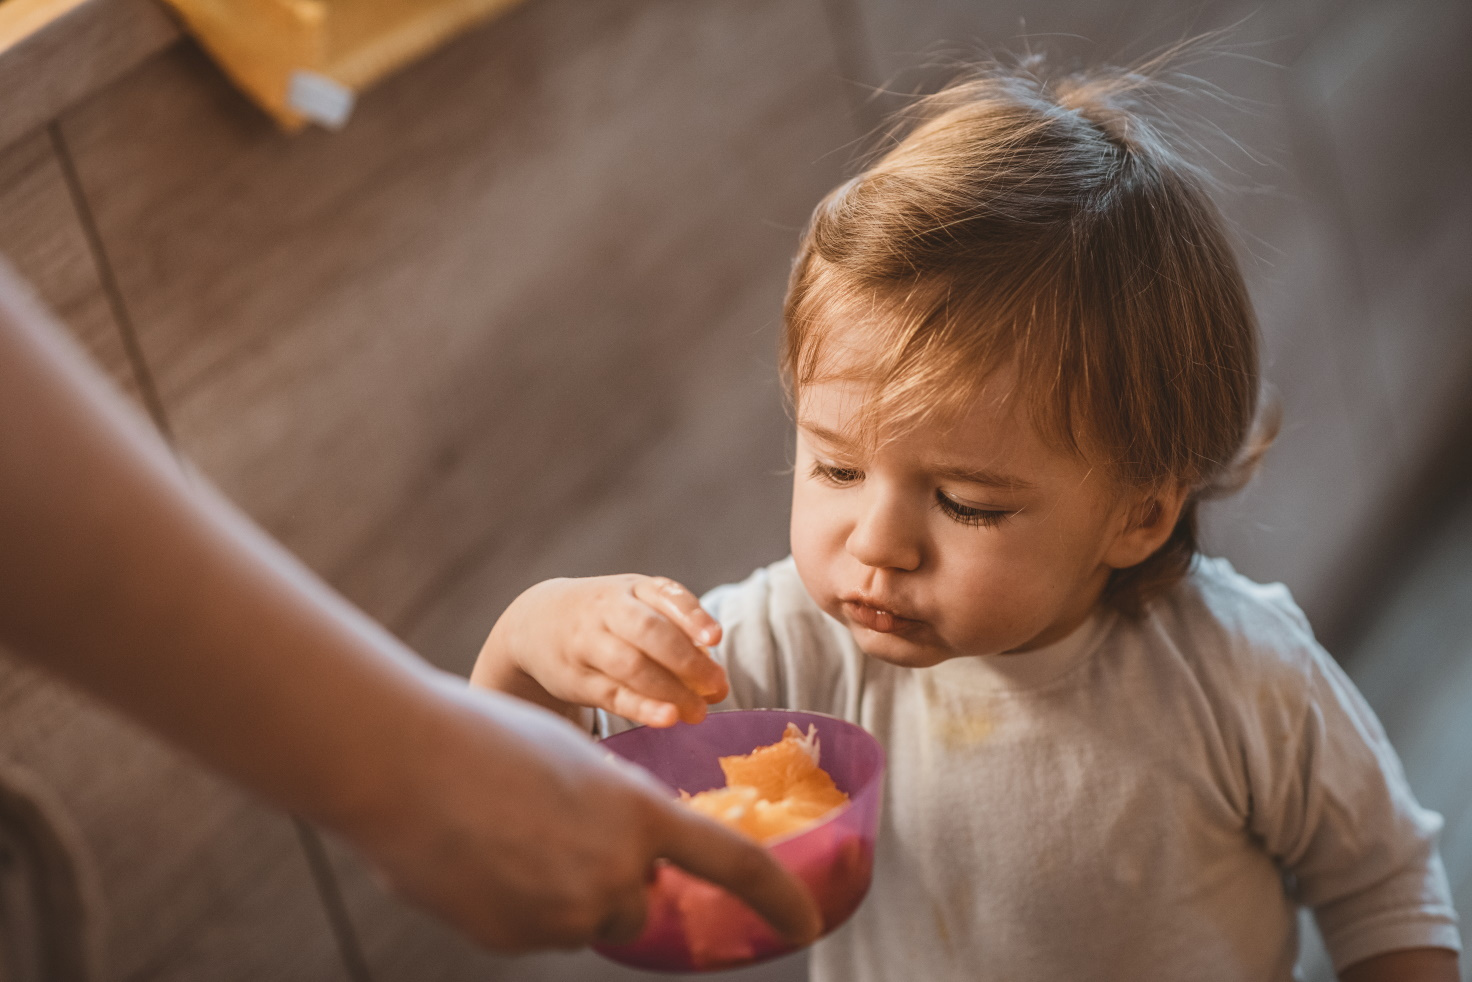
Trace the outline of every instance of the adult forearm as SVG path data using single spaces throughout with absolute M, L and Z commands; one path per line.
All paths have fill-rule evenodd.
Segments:
M 811 940 L 820 928 L 818 911 L 796 880 L 760 847 L 672 803 L 651 777 L 613 764 L 567 722 L 517 700 L 475 691 L 423 663 L 304 568 L 208 487 L 185 476 L 164 445 L 37 308 L 26 304 L 0 264 L 0 640 L 144 722 L 252 790 L 343 833 L 407 895 L 488 946 L 505 950 L 630 938 L 643 921 L 648 873 L 661 856 L 737 892 L 794 939 Z
M 349 807 L 372 786 L 367 770 L 377 753 L 391 752 L 384 737 L 395 721 L 416 712 L 431 671 L 323 584 L 200 481 L 186 476 L 153 431 L 0 273 L 0 465 L 0 638 L 85 689 L 127 711 L 279 803 L 321 817 L 325 809 Z M 378 726 L 346 725 L 348 714 Z

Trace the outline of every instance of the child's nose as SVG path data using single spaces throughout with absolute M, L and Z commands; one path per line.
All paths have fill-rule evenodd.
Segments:
M 898 502 L 888 495 L 880 494 L 866 504 L 847 539 L 846 548 L 860 562 L 869 567 L 914 570 L 919 566 L 922 552 L 920 538 L 915 532 L 911 518 Z

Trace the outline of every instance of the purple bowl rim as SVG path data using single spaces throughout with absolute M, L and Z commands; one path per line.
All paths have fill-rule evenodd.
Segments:
M 856 729 L 871 742 L 878 753 L 878 765 L 873 775 L 849 796 L 849 801 L 832 810 L 810 826 L 763 843 L 768 848 L 800 838 L 827 825 L 852 806 L 853 800 L 864 794 L 877 785 L 881 785 L 887 768 L 887 752 L 878 739 L 862 725 L 835 715 L 816 711 L 762 707 L 763 708 L 721 710 L 708 713 L 706 719 L 716 716 L 765 713 L 806 716 L 829 720 Z M 639 730 L 650 729 L 660 732 L 671 732 L 674 727 L 651 727 L 646 724 L 640 724 L 597 741 L 602 745 Z M 701 724 L 685 724 L 689 726 L 697 726 Z M 876 788 L 874 793 L 879 793 L 880 788 Z

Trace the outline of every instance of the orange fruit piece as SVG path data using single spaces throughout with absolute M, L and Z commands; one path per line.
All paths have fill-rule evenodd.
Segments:
M 809 826 L 849 800 L 847 795 L 836 787 L 830 776 L 818 765 L 819 749 L 815 728 L 810 726 L 807 734 L 789 722 L 781 741 L 746 754 L 719 758 L 719 763 L 727 779 L 727 787 L 710 790 L 692 796 L 682 792 L 682 799 L 696 810 L 763 843 Z
M 681 791 L 682 800 L 695 810 L 734 829 L 754 838 L 761 839 L 754 807 L 758 800 L 755 788 L 740 786 L 729 786 L 699 793 L 693 796 Z

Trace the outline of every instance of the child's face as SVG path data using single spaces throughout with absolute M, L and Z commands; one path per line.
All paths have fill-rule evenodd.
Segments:
M 864 383 L 820 381 L 803 387 L 797 399 L 797 448 L 791 533 L 792 549 L 802 581 L 821 608 L 847 625 L 863 652 L 883 660 L 918 668 L 961 656 L 1026 651 L 1062 638 L 1085 618 L 1099 598 L 1114 565 L 1131 565 L 1131 517 L 1138 505 L 1118 491 L 1102 472 L 1077 456 L 1047 445 L 1022 413 L 1002 408 L 1022 400 L 996 400 L 1011 382 L 1000 377 L 971 407 L 946 423 L 924 423 L 873 446 L 861 440 L 856 417 L 865 397 Z M 862 357 L 862 351 L 851 348 L 845 357 Z

